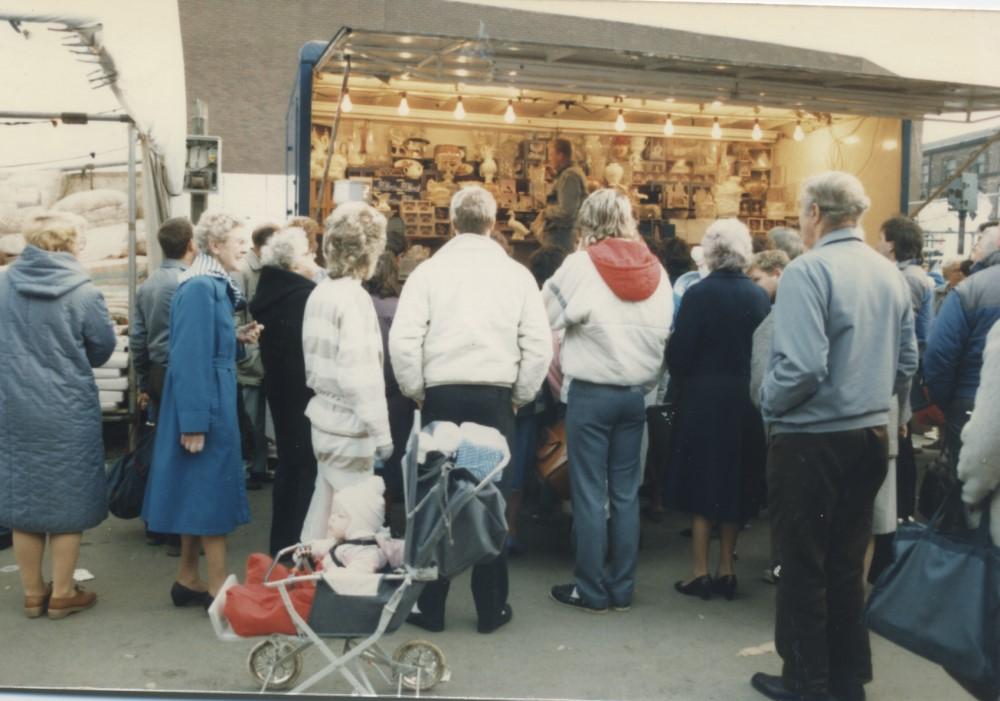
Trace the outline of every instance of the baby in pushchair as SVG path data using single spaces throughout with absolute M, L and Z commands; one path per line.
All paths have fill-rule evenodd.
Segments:
M 336 670 L 348 680 L 357 694 L 375 695 L 361 660 L 399 688 L 427 690 L 448 676 L 442 651 L 430 642 L 419 640 L 402 643 L 391 657 L 378 644 L 382 636 L 400 629 L 426 582 L 453 577 L 473 565 L 493 559 L 501 552 L 506 534 L 505 505 L 496 483 L 511 454 L 499 431 L 474 424 L 435 423 L 421 429 L 417 413 L 403 464 L 403 487 L 406 515 L 406 540 L 392 539 L 384 528 L 384 485 L 379 477 L 369 477 L 337 493 L 332 505 L 327 538 L 286 548 L 275 555 L 277 560 L 292 557 L 291 570 L 262 553 L 249 556 L 245 586 L 230 576 L 208 611 L 217 636 L 225 642 L 265 636 L 251 651 L 247 665 L 263 690 L 291 687 L 302 671 L 302 652 L 312 645 L 327 659 L 327 665 L 295 688 L 299 693 Z M 343 639 L 345 648 L 339 657 L 321 639 Z

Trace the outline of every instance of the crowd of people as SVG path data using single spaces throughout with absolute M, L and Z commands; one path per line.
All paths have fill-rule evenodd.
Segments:
M 340 204 L 321 227 L 306 217 L 253 229 L 222 211 L 166 221 L 157 234 L 165 262 L 141 287 L 129 336 L 140 390 L 157 428 L 142 516 L 151 532 L 179 545 L 179 567 L 169 595 L 176 606 L 208 605 L 227 577 L 226 536 L 251 518 L 246 491 L 267 478 L 267 416 L 271 415 L 276 449 L 269 551 L 326 537 L 336 497 L 378 474 L 384 479 L 387 505 L 400 498 L 400 465 L 416 407 L 422 422 L 474 422 L 500 431 L 514 455 L 501 480 L 514 549 L 521 496 L 544 425 L 562 421 L 568 453 L 575 567 L 571 578 L 550 588 L 559 605 L 595 614 L 631 609 L 635 586 L 643 483 L 651 519 L 668 507 L 691 515 L 691 567 L 673 585 L 681 595 L 732 600 L 739 594 L 734 557 L 739 531 L 766 506 L 771 524 L 772 563 L 765 576 L 777 585 L 776 640 L 782 673 L 753 675 L 752 686 L 772 699 L 861 699 L 873 674 L 868 636 L 862 621 L 866 576 L 878 538 L 914 512 L 916 474 L 910 437 L 921 398 L 942 408 L 946 454 L 971 506 L 992 498 L 994 531 L 1000 522 L 997 379 L 1000 369 L 1000 227 L 984 227 L 966 274 L 960 261 L 946 261 L 940 281 L 923 266 L 923 235 L 915 221 L 897 216 L 881 224 L 877 249 L 866 244 L 860 220 L 871 203 L 857 177 L 837 171 L 809 177 L 801 188 L 800 232 L 782 228 L 756 238 L 735 218 L 714 221 L 695 250 L 679 239 L 643 240 L 628 195 L 612 187 L 582 194 L 568 154 L 555 149 L 562 168 L 541 247 L 526 266 L 514 260 L 495 238 L 497 203 L 485 188 L 463 188 L 450 201 L 453 236 L 429 259 L 401 275 L 406 240 L 378 211 L 362 201 Z M 97 596 L 72 582 L 82 532 L 107 516 L 100 411 L 91 368 L 105 363 L 116 343 L 103 299 L 75 259 L 85 234 L 56 214 L 39 216 L 26 234 L 26 251 L 0 278 L 0 326 L 10 331 L 0 359 L 0 433 L 8 442 L 0 463 L 0 523 L 12 526 L 27 616 L 58 618 L 93 607 Z M 490 634 L 513 619 L 506 552 L 473 568 L 471 584 L 480 633 Z M 426 587 L 408 621 L 431 632 L 444 630 L 449 582 L 442 578 Z M 52 583 L 41 575 L 46 538 L 52 554 Z M 649 419 L 651 407 L 666 408 L 667 423 Z M 720 537 L 717 564 L 709 560 L 713 533 Z

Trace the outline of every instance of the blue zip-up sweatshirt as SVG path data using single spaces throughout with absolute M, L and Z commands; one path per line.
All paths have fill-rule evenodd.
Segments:
M 774 310 L 774 342 L 767 375 L 761 390 L 761 412 L 772 433 L 824 433 L 887 425 L 893 392 L 903 390 L 917 369 L 918 355 L 909 290 L 895 266 L 864 243 L 859 229 L 840 229 L 823 236 L 812 250 L 796 259 L 784 271 Z
M 973 400 L 980 382 L 980 374 L 986 337 L 994 323 L 1000 320 L 1000 251 L 996 251 L 979 264 L 979 269 L 961 283 L 946 297 L 933 327 L 924 356 L 924 379 L 933 402 L 945 409 L 956 398 Z

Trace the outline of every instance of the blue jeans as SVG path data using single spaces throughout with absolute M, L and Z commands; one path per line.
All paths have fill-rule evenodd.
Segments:
M 567 441 L 574 523 L 573 530 L 576 552 L 575 583 L 579 596 L 589 605 L 598 607 L 630 605 L 634 590 L 639 536 L 639 509 L 638 492 L 641 481 L 640 448 L 645 419 L 643 388 L 594 384 L 574 379 L 570 385 L 566 417 Z M 605 563 L 609 546 L 611 551 L 610 563 L 605 571 Z M 610 528 L 606 517 L 605 504 L 610 506 Z

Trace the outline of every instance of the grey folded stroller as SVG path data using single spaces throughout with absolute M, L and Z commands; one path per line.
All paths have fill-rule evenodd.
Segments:
M 447 452 L 419 450 L 420 418 L 418 411 L 403 463 L 403 485 L 406 519 L 405 543 L 402 566 L 390 572 L 371 574 L 370 594 L 338 593 L 321 572 L 311 571 L 308 549 L 303 543 L 280 551 L 274 561 L 291 556 L 295 565 L 294 575 L 272 581 L 273 564 L 262 584 L 277 591 L 296 633 L 271 632 L 253 647 L 248 658 L 249 671 L 263 691 L 293 688 L 290 693 L 302 693 L 329 675 L 339 671 L 358 695 L 377 695 L 365 670 L 373 670 L 396 689 L 397 696 L 405 688 L 419 693 L 430 689 L 450 675 L 441 648 L 425 640 L 411 640 L 400 645 L 391 656 L 378 644 L 383 635 L 395 632 L 404 623 L 426 583 L 441 577 L 452 577 L 475 564 L 495 558 L 502 550 L 506 533 L 505 504 L 498 488 L 498 477 L 510 458 L 504 442 L 505 453 L 473 450 L 477 463 L 475 471 L 459 467 L 461 451 Z M 217 636 L 224 641 L 246 640 L 232 629 L 224 614 L 228 590 L 239 583 L 231 575 L 208 611 Z M 315 595 L 307 619 L 294 606 L 288 589 L 306 581 L 315 585 Z M 295 687 L 303 668 L 303 651 L 314 645 L 327 661 L 325 666 Z M 343 640 L 342 652 L 338 656 L 324 640 Z M 425 430 L 448 424 L 434 423 Z M 494 431 L 476 426 L 478 431 Z

